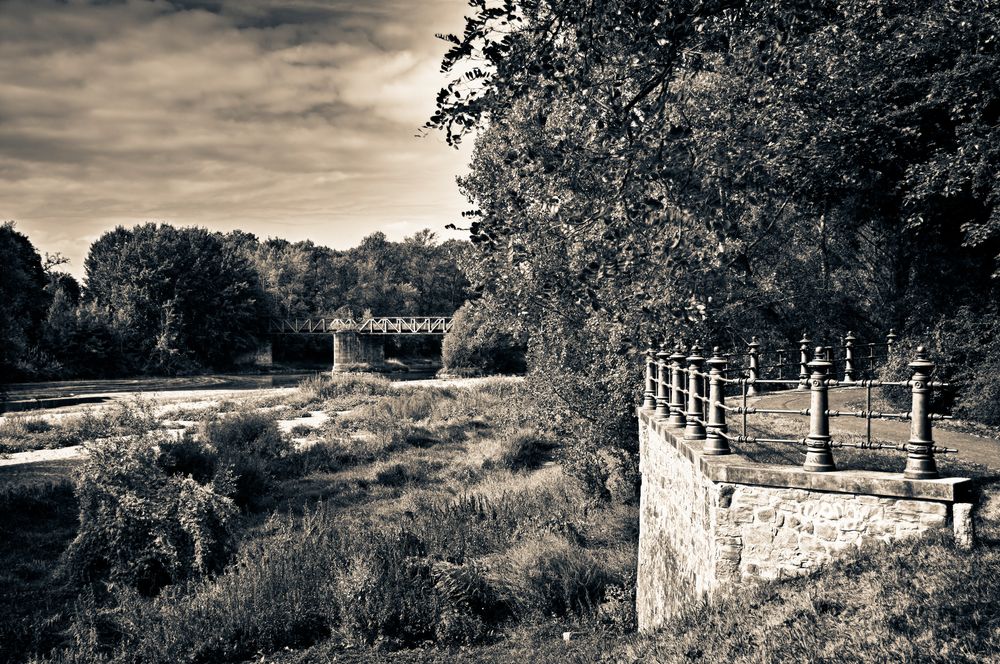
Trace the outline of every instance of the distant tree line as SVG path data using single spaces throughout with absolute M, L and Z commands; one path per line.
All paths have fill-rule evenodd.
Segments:
M 1000 423 L 1000 331 L 997 282 L 1000 248 L 1000 4 L 987 0 L 908 0 L 886 3 L 863 0 L 607 0 L 473 0 L 464 33 L 444 37 L 453 45 L 442 63 L 456 78 L 440 95 L 428 126 L 442 131 L 451 143 L 475 136 L 472 170 L 460 183 L 471 202 L 469 279 L 490 296 L 495 324 L 514 320 L 530 335 L 532 365 L 553 389 L 551 404 L 563 403 L 594 426 L 578 440 L 598 446 L 632 439 L 630 410 L 638 384 L 638 353 L 648 345 L 680 339 L 737 348 L 758 333 L 770 346 L 794 344 L 804 332 L 833 340 L 851 330 L 863 338 L 881 337 L 890 326 L 912 340 L 930 341 L 965 395 L 965 414 Z
M 373 233 L 352 249 L 339 251 L 304 242 L 270 239 L 263 241 L 241 230 L 224 234 L 200 228 L 177 228 L 162 223 L 110 230 L 93 243 L 84 263 L 84 284 L 56 268 L 64 262 L 59 256 L 41 256 L 28 238 L 9 221 L 0 227 L 0 382 L 30 379 L 116 376 L 149 373 L 170 375 L 231 367 L 238 358 L 255 349 L 266 335 L 268 317 L 452 314 L 466 300 L 468 284 L 457 263 L 469 243 L 451 240 L 438 243 L 431 231 L 422 231 L 400 242 L 389 242 L 382 233 Z

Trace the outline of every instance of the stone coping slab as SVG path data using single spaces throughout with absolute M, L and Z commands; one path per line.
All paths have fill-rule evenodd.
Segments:
M 715 482 L 803 489 L 819 491 L 950 502 L 969 502 L 973 483 L 969 478 L 944 478 L 929 480 L 914 480 L 903 478 L 901 474 L 874 471 L 852 470 L 821 472 L 807 472 L 802 467 L 757 463 L 737 453 L 714 456 L 703 455 L 701 449 L 704 441 L 688 441 L 683 438 L 683 428 L 670 427 L 667 420 L 655 419 L 651 411 L 638 408 L 637 412 L 641 424 L 653 430 L 699 468 L 706 478 Z

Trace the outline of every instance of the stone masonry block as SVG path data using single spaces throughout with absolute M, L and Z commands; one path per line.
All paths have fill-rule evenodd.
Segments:
M 943 503 L 931 501 L 909 500 L 897 500 L 892 505 L 893 510 L 901 514 L 908 512 L 922 514 L 936 514 L 942 516 L 947 516 L 947 505 Z
M 972 517 L 972 511 L 973 505 L 969 503 L 957 503 L 953 505 L 953 527 L 956 545 L 967 549 L 972 547 L 975 539 L 974 524 Z

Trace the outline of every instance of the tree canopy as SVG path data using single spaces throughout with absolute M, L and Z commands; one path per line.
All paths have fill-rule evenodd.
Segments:
M 587 389 L 608 392 L 610 376 L 629 371 L 624 359 L 617 372 L 599 371 L 609 354 L 622 358 L 651 342 L 682 335 L 728 346 L 757 333 L 785 343 L 803 334 L 883 333 L 888 326 L 919 332 L 962 307 L 996 299 L 995 271 L 1000 248 L 998 155 L 1000 5 L 992 0 L 909 0 L 891 4 L 852 0 L 800 0 L 753 3 L 730 0 L 472 0 L 464 34 L 441 36 L 452 44 L 441 66 L 457 76 L 440 94 L 428 127 L 440 129 L 453 144 L 475 135 L 472 169 L 460 184 L 472 203 L 470 235 L 477 251 L 468 271 L 474 284 L 523 317 L 539 336 L 573 338 L 586 327 L 596 339 L 578 338 L 575 347 L 591 345 L 592 361 L 567 360 L 561 365 L 593 376 Z
M 468 284 L 457 263 L 469 243 L 452 240 L 439 243 L 431 231 L 422 231 L 399 242 L 389 241 L 382 232 L 370 235 L 358 246 L 341 252 L 306 241 L 293 243 L 276 237 L 263 241 L 243 230 L 226 233 L 152 223 L 110 230 L 93 243 L 84 263 L 86 277 L 83 289 L 70 275 L 54 269 L 65 262 L 58 254 L 42 257 L 28 239 L 9 224 L 0 227 L 0 255 L 4 272 L 0 288 L 6 305 L 0 312 L 0 368 L 4 369 L 3 379 L 97 377 L 141 373 L 174 374 L 228 368 L 267 337 L 268 317 L 395 315 L 450 315 L 466 301 Z M 309 340 L 290 341 L 292 360 L 309 348 Z M 319 340 L 324 356 L 329 355 L 329 340 Z

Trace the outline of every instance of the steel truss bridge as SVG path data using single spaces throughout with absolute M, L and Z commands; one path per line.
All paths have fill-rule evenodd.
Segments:
M 441 317 L 376 317 L 360 319 L 324 317 L 284 319 L 270 319 L 269 324 L 269 334 L 330 334 L 344 332 L 352 332 L 365 335 L 444 335 L 452 328 L 452 317 Z

